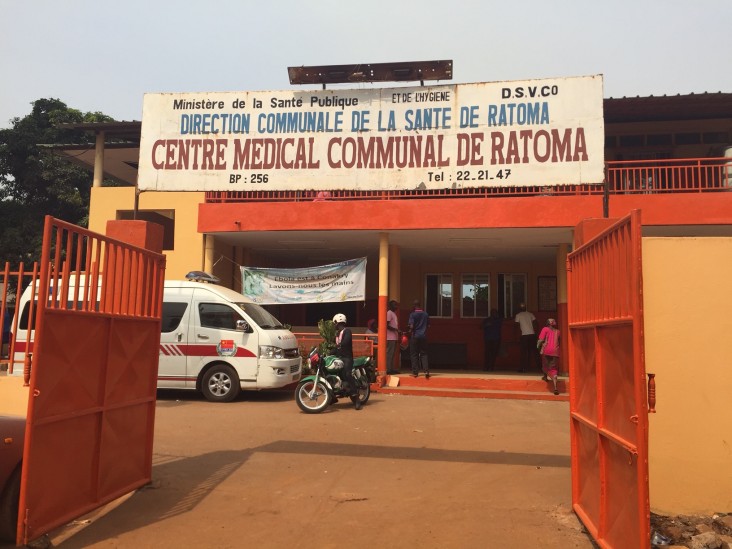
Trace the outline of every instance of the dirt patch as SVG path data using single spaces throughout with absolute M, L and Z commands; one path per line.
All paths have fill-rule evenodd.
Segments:
M 670 516 L 659 515 L 651 513 L 651 532 L 659 534 L 663 537 L 663 540 L 657 536 L 655 541 L 667 541 L 667 545 L 679 547 L 687 547 L 696 549 L 711 548 L 721 548 L 726 549 L 732 547 L 732 514 L 717 514 L 710 516 L 688 516 L 684 515 Z

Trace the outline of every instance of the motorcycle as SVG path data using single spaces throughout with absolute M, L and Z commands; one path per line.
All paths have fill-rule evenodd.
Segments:
M 300 409 L 306 413 L 320 413 L 339 398 L 351 398 L 346 382 L 342 379 L 343 361 L 336 356 L 332 355 L 321 357 L 317 347 L 313 347 L 307 358 L 309 368 L 315 370 L 315 374 L 305 377 L 298 383 L 295 393 L 295 399 Z M 358 397 L 362 405 L 369 400 L 371 390 L 370 385 L 375 379 L 375 372 L 371 357 L 354 357 L 353 376 L 358 388 Z

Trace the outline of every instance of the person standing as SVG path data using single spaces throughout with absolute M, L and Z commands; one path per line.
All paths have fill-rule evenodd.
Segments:
M 540 356 L 537 352 L 536 345 L 536 319 L 533 313 L 527 311 L 526 304 L 520 303 L 520 312 L 516 314 L 515 321 L 519 326 L 521 331 L 520 344 L 520 363 L 519 372 L 529 371 L 532 355 L 536 361 L 537 369 L 541 368 Z
M 557 328 L 557 323 L 555 319 L 549 318 L 546 325 L 540 333 L 537 344 L 541 348 L 542 368 L 543 373 L 542 380 L 547 381 L 551 380 L 553 384 L 553 391 L 555 395 L 559 394 L 557 383 L 559 355 L 560 341 L 560 332 Z
M 361 410 L 362 404 L 359 398 L 357 386 L 353 374 L 353 354 L 352 331 L 346 327 L 347 318 L 344 314 L 338 313 L 333 318 L 333 322 L 336 327 L 336 345 L 334 354 L 340 358 L 344 363 L 342 376 L 345 383 L 347 384 L 350 398 L 354 404 L 356 410 Z
M 408 326 L 411 333 L 410 348 L 410 354 L 412 374 L 413 377 L 418 377 L 420 369 L 424 370 L 426 379 L 430 378 L 427 353 L 426 347 L 427 341 L 426 333 L 429 326 L 429 315 L 422 309 L 418 300 L 415 300 L 413 308 L 408 320 Z
M 365 335 L 372 340 L 374 345 L 376 345 L 378 341 L 377 335 L 378 331 L 377 323 L 376 319 L 370 319 L 367 323 L 367 327 L 365 331 Z
M 490 371 L 494 370 L 497 357 L 499 352 L 501 341 L 502 318 L 496 308 L 490 310 L 490 315 L 484 319 L 482 325 L 484 340 L 484 365 L 483 370 Z
M 386 317 L 387 337 L 387 347 L 386 366 L 387 374 L 392 375 L 399 374 L 400 366 L 394 367 L 394 360 L 399 338 L 399 325 L 397 313 L 399 303 L 395 300 L 390 300 L 388 304 L 388 309 Z

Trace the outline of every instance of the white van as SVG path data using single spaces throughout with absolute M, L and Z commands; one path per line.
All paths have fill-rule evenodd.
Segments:
M 165 281 L 162 316 L 157 388 L 198 390 L 210 401 L 227 402 L 236 398 L 240 391 L 279 388 L 298 381 L 301 375 L 301 359 L 296 337 L 271 314 L 259 305 L 250 302 L 241 294 L 218 285 L 194 280 Z M 22 364 L 28 338 L 30 291 L 30 286 L 24 292 L 17 308 L 19 316 L 15 350 L 16 364 Z M 22 368 L 15 368 L 15 373 L 22 373 Z M 33 330 L 29 339 L 33 341 Z

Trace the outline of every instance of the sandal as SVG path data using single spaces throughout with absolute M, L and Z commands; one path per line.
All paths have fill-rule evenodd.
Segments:
M 542 379 L 542 381 L 548 382 L 549 380 L 547 376 L 545 375 L 547 374 L 543 375 L 541 379 Z
M 559 395 L 559 391 L 558 389 L 554 389 L 554 395 Z

